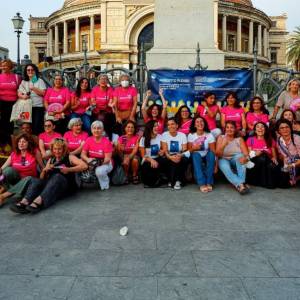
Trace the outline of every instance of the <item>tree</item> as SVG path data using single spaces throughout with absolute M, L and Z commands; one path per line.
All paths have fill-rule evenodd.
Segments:
M 295 67 L 296 71 L 300 71 L 300 26 L 298 26 L 293 32 L 291 35 L 291 36 L 288 41 L 287 49 L 287 58 L 288 62 L 292 63 Z

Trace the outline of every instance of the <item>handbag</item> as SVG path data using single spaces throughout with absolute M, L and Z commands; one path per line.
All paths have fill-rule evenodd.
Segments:
M 117 186 L 126 184 L 127 178 L 127 177 L 123 168 L 121 165 L 117 165 L 114 169 L 111 176 L 111 180 L 112 184 Z

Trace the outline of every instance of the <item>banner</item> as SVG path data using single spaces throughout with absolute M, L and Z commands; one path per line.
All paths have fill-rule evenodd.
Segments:
M 240 101 L 247 102 L 250 100 L 253 88 L 253 71 L 246 69 L 237 70 L 232 70 L 210 71 L 205 70 L 201 71 L 187 70 L 153 70 L 149 71 L 148 82 L 148 87 L 153 93 L 153 99 L 159 99 L 158 92 L 161 87 L 164 91 L 164 94 L 169 106 L 168 110 L 170 114 L 175 113 L 179 107 L 185 104 L 190 108 L 192 112 L 196 111 L 198 106 L 203 99 L 203 95 L 207 92 L 212 92 L 216 94 L 217 100 L 218 103 L 222 102 L 229 91 L 236 92 Z

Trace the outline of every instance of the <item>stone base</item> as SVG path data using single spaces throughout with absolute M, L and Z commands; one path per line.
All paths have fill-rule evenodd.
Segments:
M 196 49 L 162 49 L 152 48 L 147 54 L 147 67 L 150 69 L 156 69 L 165 68 L 185 70 L 195 66 L 197 56 Z M 209 70 L 223 70 L 224 68 L 225 55 L 222 51 L 215 49 L 201 49 L 200 58 L 201 64 L 204 68 L 207 66 Z

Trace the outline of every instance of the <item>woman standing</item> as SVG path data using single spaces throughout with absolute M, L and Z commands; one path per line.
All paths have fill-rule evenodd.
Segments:
M 33 134 L 37 135 L 41 133 L 43 126 L 45 109 L 44 108 L 43 98 L 46 90 L 46 86 L 43 80 L 39 76 L 39 72 L 37 66 L 33 64 L 27 64 L 24 69 L 23 80 L 19 87 L 18 93 L 18 97 L 25 100 L 30 99 L 32 100 L 32 128 Z
M 249 160 L 249 155 L 247 145 L 241 137 L 237 137 L 237 133 L 236 122 L 232 121 L 227 121 L 225 124 L 225 134 L 218 137 L 216 145 L 216 154 L 219 158 L 219 167 L 224 174 L 228 181 L 236 188 L 239 193 L 243 195 L 249 192 L 249 189 L 245 183 L 246 179 L 246 164 Z
M 1 66 L 2 73 L 0 75 L 0 114 L 1 112 L 0 124 L 1 128 L 6 128 L 8 133 L 11 134 L 13 133 L 14 126 L 13 122 L 10 122 L 11 115 L 13 106 L 17 100 L 18 95 L 17 94 L 18 88 L 21 82 L 21 78 L 17 75 L 12 72 L 13 64 L 11 60 L 7 59 L 2 61 Z
M 204 118 L 200 116 L 196 116 L 193 120 L 191 128 L 191 132 L 188 136 L 188 150 L 191 152 L 192 156 L 194 171 L 194 177 L 196 182 L 200 189 L 200 191 L 204 193 L 211 192 L 213 188 L 214 179 L 213 178 L 215 163 L 215 159 L 216 145 L 214 136 L 209 132 L 208 124 Z
M 184 105 L 180 107 L 178 111 L 175 115 L 175 118 L 178 125 L 178 131 L 187 135 L 190 133 L 190 129 L 192 121 L 192 115 L 190 109 L 185 105 Z
M 169 185 L 176 190 L 180 190 L 182 185 L 185 181 L 185 172 L 187 168 L 188 162 L 188 153 L 184 153 L 187 151 L 187 138 L 185 134 L 181 132 L 178 132 L 178 125 L 175 118 L 170 118 L 167 123 L 168 131 L 162 135 L 162 149 L 164 153 L 165 157 L 165 161 L 166 171 L 168 175 Z

